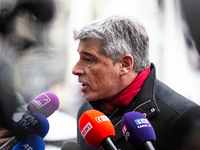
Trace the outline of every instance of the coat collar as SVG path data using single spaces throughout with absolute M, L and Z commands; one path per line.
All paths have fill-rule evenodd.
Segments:
M 133 101 L 126 110 L 124 114 L 131 111 L 137 111 L 141 113 L 147 117 L 148 119 L 152 118 L 152 117 L 160 112 L 160 111 L 155 100 L 155 91 L 154 86 L 156 79 L 155 71 L 155 67 L 153 63 L 151 65 L 151 71 L 149 75 L 142 86 L 141 90 L 140 91 L 137 96 L 133 99 Z M 121 127 L 121 118 L 120 121 L 119 121 L 115 123 L 114 124 L 115 131 L 118 131 L 113 139 L 115 141 L 122 137 L 123 135 Z M 112 117 L 114 118 L 115 115 L 114 115 L 110 118 L 112 121 Z M 121 111 L 119 108 L 119 112 Z M 126 108 L 121 108 L 124 109 Z M 117 111 L 116 114 L 117 116 Z
M 133 101 L 133 105 L 135 106 L 134 111 L 136 111 L 140 112 L 146 116 L 149 119 L 153 116 L 157 114 L 160 111 L 157 105 L 155 98 L 155 88 L 156 76 L 156 72 L 154 64 L 152 62 L 151 67 L 151 71 L 149 75 L 143 85 L 141 90 L 138 94 L 136 98 L 135 96 L 135 101 Z

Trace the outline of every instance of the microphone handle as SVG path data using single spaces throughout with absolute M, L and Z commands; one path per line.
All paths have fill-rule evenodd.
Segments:
M 8 141 L 0 147 L 0 150 L 11 150 L 20 140 L 21 139 L 17 136 L 12 137 L 9 141 Z
M 118 150 L 112 141 L 110 137 L 106 137 L 100 144 L 105 150 Z
M 139 146 L 138 150 L 155 150 L 155 149 L 151 141 L 147 141 L 143 143 Z

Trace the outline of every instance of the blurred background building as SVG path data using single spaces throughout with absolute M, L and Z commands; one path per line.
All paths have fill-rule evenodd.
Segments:
M 60 106 L 58 111 L 48 118 L 50 122 L 50 131 L 45 140 L 47 144 L 46 149 L 60 149 L 63 143 L 69 140 L 75 140 L 76 136 L 76 115 L 79 108 L 83 101 L 80 94 L 79 85 L 75 76 L 71 72 L 73 66 L 78 60 L 77 43 L 73 41 L 73 36 L 72 32 L 74 27 L 80 27 L 96 19 L 114 14 L 133 16 L 137 17 L 144 25 L 150 38 L 150 59 L 156 65 L 157 71 L 157 78 L 181 94 L 195 102 L 200 104 L 200 63 L 199 56 L 192 39 L 187 29 L 187 25 L 182 16 L 180 5 L 180 1 L 175 0 L 54 0 L 56 8 L 55 15 L 52 21 L 46 24 L 42 24 L 32 15 L 26 12 L 20 12 L 15 19 L 15 32 L 4 38 L 0 37 L 0 58 L 5 59 L 12 67 L 14 72 L 15 86 L 17 92 L 19 96 L 19 100 L 23 107 L 20 107 L 16 112 L 23 112 L 27 103 L 43 92 L 48 91 L 54 92 L 59 98 L 60 102 Z M 13 2 L 12 0 L 1 0 L 1 9 L 6 7 L 9 8 Z M 35 43 L 30 47 L 29 42 Z

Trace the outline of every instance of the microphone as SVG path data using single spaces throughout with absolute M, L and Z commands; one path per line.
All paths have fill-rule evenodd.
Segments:
M 82 136 L 85 140 L 87 143 L 93 147 L 97 148 L 101 146 L 106 150 L 117 150 L 111 139 L 112 138 L 115 136 L 115 131 L 113 126 L 111 122 L 108 117 L 99 111 L 92 109 L 93 110 L 89 110 L 83 113 L 79 120 L 79 128 Z
M 35 134 L 31 134 L 33 135 L 29 135 L 27 138 L 20 141 L 11 149 L 13 150 L 45 150 L 45 143 L 43 139 L 39 136 Z
M 8 150 L 10 149 L 22 139 L 26 138 L 28 135 L 35 134 L 39 135 L 42 138 L 44 138 L 48 132 L 49 130 L 49 123 L 45 116 L 39 113 L 33 113 L 21 119 L 15 127 L 15 133 L 16 135 L 14 136 L 8 141 L 3 145 L 0 148 L 0 150 Z
M 124 135 L 125 138 L 128 142 L 134 149 L 143 150 L 155 150 L 154 146 L 152 144 L 156 139 L 155 133 L 153 128 L 151 124 L 147 118 L 142 114 L 138 112 L 134 111 L 135 112 L 129 112 L 125 114 L 122 118 L 121 127 L 122 127 L 122 131 Z
M 69 141 L 70 142 L 66 142 L 62 147 L 61 150 L 81 150 L 81 148 L 79 144 L 75 142 Z
M 27 106 L 27 110 L 22 116 L 22 118 L 32 113 L 39 113 L 43 114 L 46 118 L 50 116 L 52 114 L 58 109 L 59 105 L 59 100 L 58 98 L 54 93 L 50 92 L 45 92 L 39 95 L 30 102 L 29 103 Z

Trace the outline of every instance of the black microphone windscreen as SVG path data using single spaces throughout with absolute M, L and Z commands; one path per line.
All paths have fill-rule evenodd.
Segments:
M 81 150 L 81 148 L 79 144 L 75 142 L 69 141 L 70 142 L 66 142 L 62 147 L 61 150 Z

